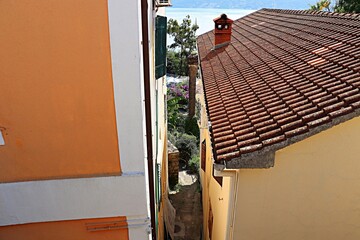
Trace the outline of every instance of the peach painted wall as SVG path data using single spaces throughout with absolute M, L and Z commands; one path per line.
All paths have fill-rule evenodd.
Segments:
M 276 152 L 275 166 L 269 169 L 259 170 L 240 170 L 238 185 L 238 197 L 234 233 L 234 239 L 241 240 L 250 240 L 271 239 L 282 240 L 319 239 L 336 240 L 340 239 L 353 240 L 360 240 L 360 150 L 359 146 L 360 140 L 360 116 Z
M 5 146 L 0 146 L 0 182 L 5 182 L 85 176 L 115 174 L 121 173 L 120 165 L 115 114 L 109 36 L 107 0 L 37 0 L 31 1 L 13 0 L 11 1 L 0 1 L 0 43 L 1 47 L 0 62 L 0 128 L 4 128 Z
M 7 240 L 24 239 L 29 240 L 73 240 L 81 239 L 104 240 L 113 240 L 118 239 L 125 240 L 129 239 L 129 235 L 127 226 L 126 217 L 115 217 L 113 218 L 105 218 L 91 219 L 67 221 L 63 221 L 39 223 L 16 225 L 4 227 L 0 227 L 0 240 Z M 89 231 L 95 228 L 104 228 L 109 226 L 120 226 L 125 228 L 122 228 L 109 230 Z
M 197 95 L 198 100 L 201 104 L 201 108 L 200 145 L 201 150 L 201 142 L 205 140 L 206 144 L 206 157 L 205 172 L 200 167 L 199 171 L 202 190 L 203 222 L 203 239 L 208 240 L 210 239 L 215 240 L 226 239 L 226 231 L 228 219 L 227 210 L 229 206 L 230 198 L 230 177 L 223 177 L 222 186 L 213 178 L 213 163 L 210 133 L 208 129 L 208 121 L 205 104 L 204 95 L 202 94 Z M 213 217 L 212 227 L 209 224 L 210 206 Z M 212 232 L 210 236 L 210 230 L 212 228 Z M 201 85 L 199 88 L 203 89 Z M 200 80 L 199 84 L 202 84 Z
M 227 219 L 228 214 L 227 210 L 229 206 L 230 198 L 230 177 L 223 177 L 222 184 L 221 186 L 214 178 L 213 175 L 213 165 L 211 145 L 210 136 L 208 130 L 202 129 L 206 142 L 206 173 L 200 168 L 201 183 L 202 189 L 203 217 L 203 235 L 206 240 L 210 239 L 214 240 L 221 239 L 226 239 L 226 230 L 228 218 Z M 210 206 L 212 213 L 213 217 L 212 232 L 211 237 L 209 230 L 212 226 L 209 226 L 209 222 Z

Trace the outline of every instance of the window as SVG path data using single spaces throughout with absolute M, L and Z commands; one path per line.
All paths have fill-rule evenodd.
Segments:
M 206 170 L 206 166 L 205 168 L 206 162 L 206 140 L 204 140 L 201 144 L 201 168 L 204 172 Z
M 171 1 L 169 0 L 156 0 L 155 3 L 156 1 L 156 6 L 161 7 L 167 6 L 171 6 Z
M 167 18 L 162 16 L 157 16 L 156 19 L 155 43 L 155 75 L 156 79 L 160 78 L 166 74 L 166 44 L 167 24 Z
M 5 142 L 2 131 L 1 130 L 0 128 L 0 146 L 5 145 Z

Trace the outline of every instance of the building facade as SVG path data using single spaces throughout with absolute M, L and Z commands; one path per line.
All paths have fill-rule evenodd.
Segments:
M 307 11 L 263 9 L 235 21 L 229 20 L 225 14 L 215 20 L 215 30 L 203 34 L 197 39 L 203 84 L 204 97 L 202 103 L 201 134 L 201 169 L 200 173 L 203 196 L 204 216 L 204 239 L 234 239 L 238 240 L 275 239 L 359 239 L 360 232 L 357 226 L 360 221 L 359 180 L 358 176 L 360 168 L 358 146 L 360 126 L 360 38 L 360 16 L 356 14 L 343 14 Z
M 165 56 L 156 56 L 156 49 L 163 48 L 167 44 L 157 39 L 165 32 L 156 33 L 158 22 L 164 22 L 164 8 L 158 8 L 156 2 L 143 0 L 125 2 L 116 0 L 55 0 L 47 1 L 43 0 L 29 1 L 16 0 L 0 2 L 0 21 L 2 53 L 0 57 L 0 87 L 2 91 L 0 98 L 0 239 L 160 239 L 163 230 L 161 196 L 166 193 L 166 181 L 162 187 L 159 179 L 166 179 L 166 158 L 166 131 L 164 101 L 166 90 L 164 66 L 159 66 L 159 62 L 165 62 Z

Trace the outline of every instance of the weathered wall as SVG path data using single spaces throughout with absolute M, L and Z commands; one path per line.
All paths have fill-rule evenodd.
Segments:
M 0 182 L 5 182 L 111 174 L 120 174 L 120 165 L 115 115 L 110 50 L 107 1 L 95 0 L 45 0 L 27 1 L 16 0 L 12 1 L 0 1 L 0 43 L 1 47 L 0 62 L 1 67 L 0 74 L 0 127 L 4 127 L 5 145 L 0 147 Z
M 146 159 L 145 154 L 144 94 L 143 84 L 140 1 L 129 1 L 125 7 L 123 1 L 113 0 L 44 0 L 24 1 L 0 1 L 0 42 L 3 50 L 0 55 L 0 78 L 5 80 L 0 82 L 1 93 L 0 100 L 0 129 L 4 128 L 6 146 L 0 146 L 0 181 L 6 181 L 0 185 L 0 219 L 1 231 L 11 228 L 4 226 L 12 225 L 18 229 L 34 224 L 44 227 L 46 222 L 106 217 L 125 216 L 138 226 L 129 228 L 128 233 L 130 239 L 147 239 L 149 226 L 149 203 Z
M 48 239 L 55 240 L 90 239 L 102 240 L 114 239 L 121 239 L 125 240 L 129 239 L 127 225 L 126 217 L 115 217 L 113 218 L 106 218 L 90 219 L 66 221 L 39 223 L 16 225 L 5 227 L 0 227 L 0 239 L 5 240 L 23 239 L 30 240 L 44 240 Z M 110 226 L 113 229 L 103 229 Z
M 168 170 L 169 180 L 172 185 L 176 185 L 178 183 L 179 167 L 179 154 L 180 154 L 178 150 L 174 150 L 176 151 L 169 152 L 168 155 Z
M 205 171 L 199 168 L 202 191 L 203 215 L 203 235 L 205 240 L 211 239 L 215 240 L 226 239 L 227 211 L 229 205 L 230 183 L 228 176 L 223 178 L 222 186 L 213 178 L 213 164 L 211 142 L 208 127 L 208 122 L 203 94 L 197 96 L 201 104 L 201 115 L 200 138 L 200 143 L 206 140 L 206 156 Z M 211 227 L 209 223 L 210 205 L 213 217 L 213 222 Z M 212 227 L 212 236 L 209 235 L 209 231 Z
M 157 179 L 154 184 L 157 184 L 159 197 L 158 195 L 156 206 L 158 219 L 157 220 L 157 239 L 161 240 L 164 239 L 165 234 L 164 223 L 164 200 L 168 192 L 168 168 L 167 145 L 166 107 L 165 103 L 167 91 L 166 82 L 166 75 L 157 79 L 155 77 L 155 21 L 156 15 L 166 16 L 166 8 L 162 7 L 156 9 L 156 12 L 150 12 L 150 30 L 149 34 L 150 40 L 150 75 L 151 77 L 150 86 L 152 118 L 153 144 L 154 169 L 156 169 L 154 164 L 159 164 L 160 172 L 159 178 L 157 173 L 154 174 Z M 152 5 L 150 0 L 148 5 Z
M 280 240 L 315 239 L 322 239 L 333 240 L 342 239 L 353 240 L 360 239 L 360 163 L 359 159 L 360 153 L 359 143 L 360 139 L 360 118 L 358 117 L 276 152 L 275 167 L 264 170 L 240 170 L 238 197 L 235 224 L 234 239 L 243 240 L 272 239 Z
M 168 167 L 167 160 L 167 146 L 166 142 L 163 142 L 162 162 L 161 169 L 161 181 L 160 186 L 161 184 L 161 198 L 160 207 L 158 215 L 158 232 L 157 239 L 162 240 L 164 239 L 166 235 L 164 227 L 165 222 L 164 209 L 164 199 L 167 198 L 168 192 L 168 175 L 167 171 Z M 165 133 L 163 137 L 166 141 L 167 137 L 166 134 Z
M 160 165 L 160 177 L 158 186 L 159 188 L 159 201 L 158 205 L 161 207 L 155 209 L 159 209 L 158 214 L 158 218 L 157 220 L 158 224 L 157 239 L 161 240 L 164 239 L 165 234 L 164 223 L 164 200 L 167 196 L 169 187 L 168 178 L 168 159 L 167 136 L 167 129 L 165 117 L 165 107 L 164 102 L 166 95 L 166 80 L 164 76 L 156 81 L 157 87 L 156 86 L 157 100 L 157 109 L 156 113 L 157 117 L 157 128 L 153 130 L 157 131 L 157 140 L 156 163 Z

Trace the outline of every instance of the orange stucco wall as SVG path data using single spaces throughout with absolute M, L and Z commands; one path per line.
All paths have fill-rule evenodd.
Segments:
M 74 240 L 81 239 L 104 240 L 112 240 L 118 239 L 125 240 L 129 239 L 127 226 L 126 217 L 116 217 L 112 218 L 105 218 L 91 219 L 67 221 L 62 221 L 16 225 L 4 227 L 0 227 L 0 240 L 14 240 L 18 239 L 35 240 Z M 118 228 L 110 230 L 100 230 L 110 226 L 117 226 Z M 97 231 L 94 229 L 97 228 Z
M 0 1 L 0 43 L 1 47 L 0 62 L 0 126 L 3 130 L 6 144 L 0 147 L 0 182 L 7 182 L 39 179 L 60 178 L 121 173 L 117 137 L 112 79 L 107 6 L 107 0 L 39 0 L 33 1 L 13 0 L 11 1 Z

